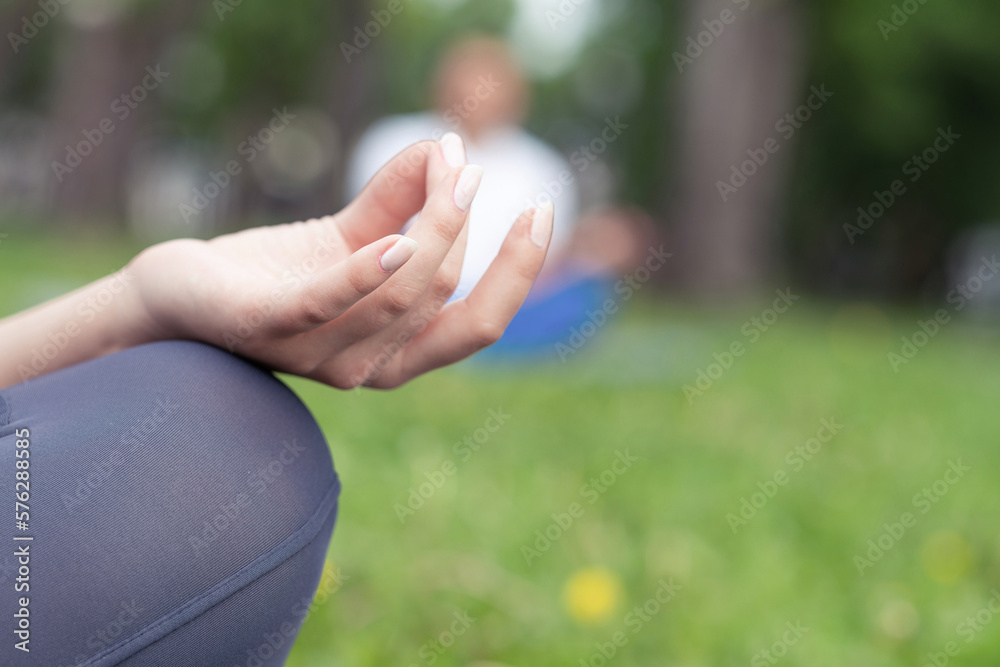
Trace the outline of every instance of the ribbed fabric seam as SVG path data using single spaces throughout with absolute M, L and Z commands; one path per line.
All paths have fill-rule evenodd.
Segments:
M 8 402 L 0 394 L 0 426 L 7 426 L 11 421 L 11 410 Z
M 304 524 L 281 543 L 245 567 L 173 611 L 151 623 L 137 633 L 92 657 L 81 665 L 88 667 L 110 667 L 135 654 L 189 622 L 288 560 L 313 541 L 336 505 L 340 489 L 340 480 L 336 478 L 315 512 Z

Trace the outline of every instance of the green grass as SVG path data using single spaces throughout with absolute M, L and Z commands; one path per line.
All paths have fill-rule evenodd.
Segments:
M 395 392 L 340 392 L 300 380 L 291 380 L 326 432 L 344 488 L 329 560 L 345 575 L 341 586 L 328 579 L 289 661 L 291 666 L 431 665 L 421 648 L 451 626 L 455 610 L 466 611 L 476 622 L 432 663 L 447 666 L 604 664 L 591 656 L 621 629 L 629 641 L 611 662 L 622 665 L 722 666 L 772 663 L 753 657 L 780 638 L 788 621 L 810 628 L 777 665 L 919 666 L 954 640 L 961 652 L 950 664 L 993 666 L 1000 651 L 1000 618 L 970 637 L 956 630 L 962 619 L 981 610 L 1000 583 L 997 481 L 1000 477 L 1000 348 L 995 334 L 955 322 L 895 375 L 885 355 L 926 311 L 889 312 L 870 306 L 802 302 L 756 343 L 702 396 L 689 405 L 681 388 L 734 340 L 743 340 L 740 324 L 760 308 L 709 315 L 644 300 L 570 362 L 499 371 L 467 366 L 436 373 Z M 134 250 L 126 244 L 56 244 L 11 237 L 0 244 L 0 312 L 5 313 L 114 269 Z M 567 610 L 562 591 L 573 574 L 595 566 L 612 572 L 622 581 L 622 601 L 602 623 L 584 625 Z M 779 469 L 788 472 L 787 482 L 735 536 L 725 518 Z M 907 510 L 917 521 L 886 554 L 860 577 L 853 559 Z M 458 470 L 402 525 L 393 508 L 448 459 Z M 575 501 L 585 512 L 530 566 L 521 549 Z M 641 459 L 591 504 L 580 486 L 611 467 L 616 450 L 629 450 Z M 624 617 L 671 577 L 682 588 L 634 634 Z M 972 469 L 923 515 L 912 496 L 942 477 L 952 459 Z M 816 434 L 824 418 L 844 426 L 800 471 L 785 462 L 786 454 Z M 484 425 L 492 408 L 511 416 L 467 462 L 452 447 Z

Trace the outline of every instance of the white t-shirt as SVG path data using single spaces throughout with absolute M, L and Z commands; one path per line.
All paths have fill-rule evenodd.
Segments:
M 577 180 L 576 175 L 562 156 L 537 138 L 517 126 L 493 131 L 476 143 L 466 142 L 469 163 L 484 166 L 484 178 L 470 212 L 468 244 L 460 280 L 454 299 L 466 296 L 480 279 L 498 253 L 506 235 L 519 215 L 527 209 L 552 200 L 555 204 L 554 232 L 549 254 L 550 261 L 566 247 L 575 226 L 579 207 Z M 355 197 L 384 164 L 409 145 L 425 139 L 438 139 L 452 128 L 443 118 L 434 114 L 414 114 L 386 118 L 373 125 L 362 137 L 356 147 L 348 169 L 347 184 L 349 198 Z

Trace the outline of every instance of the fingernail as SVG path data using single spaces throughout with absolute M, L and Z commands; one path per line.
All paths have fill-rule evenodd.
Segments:
M 391 273 L 395 271 L 405 264 L 414 254 L 418 248 L 418 244 L 414 239 L 407 237 L 403 237 L 379 257 L 379 265 L 382 271 L 386 273 Z
M 450 167 L 459 167 L 467 165 L 466 151 L 464 143 L 460 136 L 453 132 L 448 132 L 440 140 L 442 150 L 445 160 Z
M 541 248 L 545 247 L 551 236 L 553 228 L 554 206 L 552 202 L 546 202 L 535 209 L 533 216 L 530 232 L 530 237 L 532 241 L 537 247 Z
M 480 185 L 483 174 L 483 167 L 476 165 L 471 165 L 464 168 L 457 182 L 454 192 L 454 201 L 457 207 L 463 211 L 467 211 L 470 207 Z

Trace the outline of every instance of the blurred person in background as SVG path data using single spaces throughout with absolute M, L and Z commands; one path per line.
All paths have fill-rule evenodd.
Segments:
M 524 72 L 505 43 L 493 37 L 476 35 L 457 40 L 444 53 L 435 72 L 432 89 L 435 110 L 389 117 L 377 122 L 359 139 L 347 170 L 348 197 L 355 196 L 382 164 L 404 147 L 416 141 L 441 138 L 450 131 L 463 135 L 470 160 L 485 167 L 485 175 L 470 216 L 466 254 L 455 298 L 461 298 L 478 283 L 524 204 L 556 203 L 553 237 L 546 265 L 520 313 L 509 326 L 502 340 L 491 348 L 491 357 L 532 356 L 551 353 L 559 341 L 586 319 L 586 313 L 600 307 L 612 293 L 613 277 L 635 266 L 640 248 L 639 217 L 633 212 L 605 211 L 582 218 L 576 174 L 562 155 L 521 126 L 531 106 L 530 88 Z

